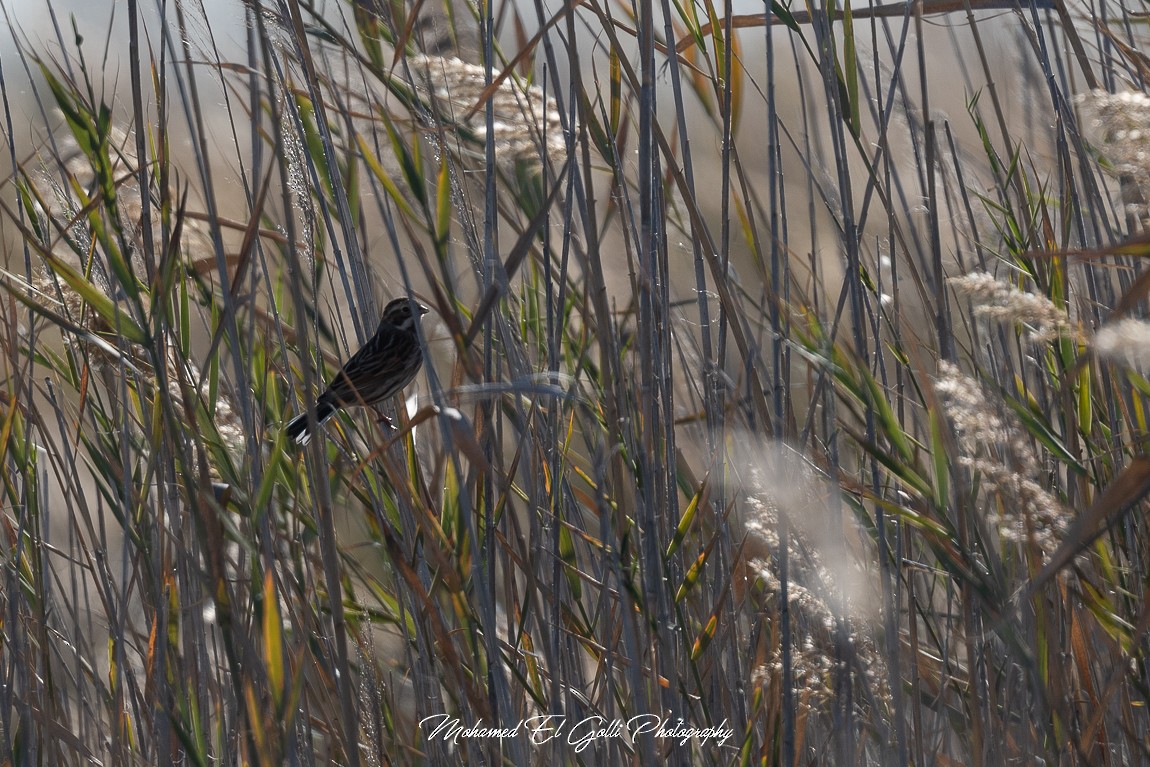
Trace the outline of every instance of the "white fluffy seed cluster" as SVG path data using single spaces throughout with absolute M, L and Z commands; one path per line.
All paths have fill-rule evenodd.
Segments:
M 1097 356 L 1101 359 L 1124 365 L 1132 369 L 1145 371 L 1150 365 L 1150 321 L 1126 318 L 1102 327 L 1094 337 L 1092 348 Z
M 987 516 L 1005 542 L 1020 543 L 1032 540 L 1046 553 L 1054 551 L 1071 520 L 1071 515 L 1053 495 L 1034 479 L 1040 468 L 1039 460 L 1025 432 L 1015 423 L 991 407 L 991 400 L 978 383 L 947 362 L 941 362 L 935 389 L 944 412 L 953 424 L 960 452 L 959 463 L 981 474 L 983 492 L 997 496 Z
M 817 545 L 805 539 L 801 530 L 792 525 L 788 540 L 789 579 L 787 585 L 787 602 L 795 618 L 792 663 L 793 690 L 803 708 L 811 709 L 825 697 L 830 676 L 838 620 L 845 620 L 848 627 L 847 640 L 854 649 L 868 687 L 877 700 L 885 704 L 891 701 L 886 663 L 877 649 L 862 617 L 851 612 L 839 619 L 824 595 L 840 593 L 842 572 L 837 575 L 824 565 Z M 776 492 L 758 469 L 750 469 L 746 488 L 744 525 L 745 539 L 744 553 L 753 552 L 747 559 L 747 572 L 754 579 L 755 593 L 762 599 L 778 599 L 782 592 L 782 585 L 775 570 L 780 544 L 778 532 L 782 505 L 791 506 L 787 515 L 801 513 L 802 501 L 815 502 L 819 491 L 813 475 L 793 477 L 797 490 L 793 487 L 782 493 Z M 782 681 L 781 653 L 777 648 L 771 662 L 756 669 L 752 681 L 757 684 L 774 684 Z M 795 496 L 783 501 L 797 492 L 800 502 L 795 504 Z
M 1141 92 L 1129 91 L 1112 94 L 1102 90 L 1095 90 L 1077 97 L 1082 123 L 1083 132 L 1095 147 L 1114 167 L 1116 171 L 1145 177 L 1150 164 L 1150 97 Z
M 520 162 L 540 165 L 545 150 L 548 156 L 560 155 L 565 149 L 564 135 L 556 102 L 550 98 L 545 98 L 543 90 L 536 86 L 523 87 L 511 76 L 501 82 L 490 95 L 494 114 L 493 132 L 497 162 L 504 165 Z M 467 130 L 480 143 L 486 139 L 485 100 L 486 85 L 484 68 L 458 59 L 416 55 L 407 58 L 417 88 L 435 98 L 439 118 L 456 123 Z
M 1027 331 L 1027 336 L 1036 343 L 1051 341 L 1063 334 L 1071 332 L 1072 328 L 1068 315 L 1047 297 L 1020 290 L 1012 285 L 1000 281 L 987 272 L 972 272 L 962 276 L 949 278 L 948 282 L 958 295 L 968 298 L 972 304 L 975 315 L 1006 323 L 1020 323 Z

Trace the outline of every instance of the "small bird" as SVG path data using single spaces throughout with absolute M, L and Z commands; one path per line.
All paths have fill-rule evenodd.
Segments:
M 377 330 L 373 337 L 349 359 L 316 401 L 316 423 L 322 424 L 331 418 L 341 408 L 353 406 L 370 406 L 385 401 L 410 383 L 421 368 L 424 359 L 415 326 L 429 309 L 410 298 L 397 298 L 388 303 L 384 310 Z M 308 445 L 312 437 L 307 415 L 305 411 L 291 420 L 286 427 L 286 435 L 300 446 Z

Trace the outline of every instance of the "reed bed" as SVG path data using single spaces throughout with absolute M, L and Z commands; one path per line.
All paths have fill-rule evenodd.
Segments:
M 1113 765 L 1150 762 L 1146 500 L 1150 333 L 1145 311 L 1150 130 L 1144 15 L 1113 4 L 928 3 L 893 8 L 616 2 L 481 4 L 251 2 L 228 9 L 229 26 L 199 3 L 122 3 L 94 30 L 54 0 L 41 4 L 49 32 L 30 34 L 11 3 L 0 0 L 12 53 L 0 82 L 9 173 L 0 187 L 0 225 L 6 249 L 1 307 L 0 764 L 416 764 Z M 421 327 L 427 364 L 402 401 L 340 416 L 302 451 L 282 431 L 372 331 L 386 299 L 410 292 L 433 310 Z

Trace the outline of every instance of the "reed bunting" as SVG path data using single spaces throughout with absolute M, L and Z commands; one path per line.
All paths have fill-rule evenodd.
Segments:
M 397 298 L 388 303 L 384 310 L 377 330 L 373 337 L 348 360 L 316 401 L 316 424 L 322 424 L 334 416 L 340 408 L 376 405 L 390 398 L 410 383 L 421 368 L 423 359 L 416 326 L 428 309 L 410 298 Z M 307 411 L 292 419 L 286 426 L 286 435 L 299 446 L 307 445 L 312 438 Z

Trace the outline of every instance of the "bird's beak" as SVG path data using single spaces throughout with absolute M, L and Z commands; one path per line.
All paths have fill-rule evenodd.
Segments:
M 418 308 L 419 312 L 421 316 L 428 313 L 429 312 L 429 308 L 420 304 L 419 303 Z

